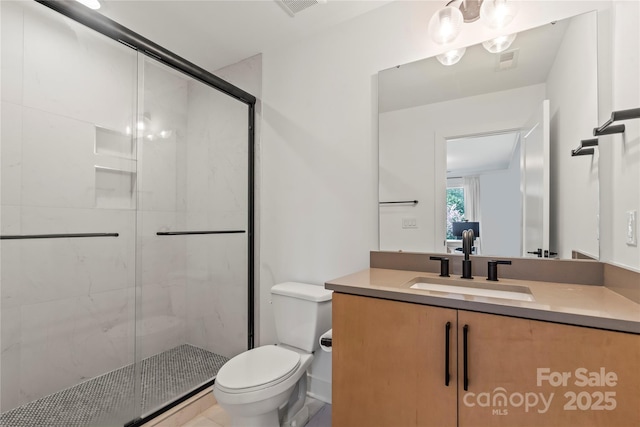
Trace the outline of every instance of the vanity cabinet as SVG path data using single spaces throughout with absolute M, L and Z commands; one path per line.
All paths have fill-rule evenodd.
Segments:
M 333 383 L 332 426 L 341 427 L 358 425 L 377 426 L 545 426 L 603 426 L 620 427 L 640 425 L 640 336 L 574 326 L 344 294 L 333 293 Z M 449 360 L 449 385 L 445 384 L 446 360 Z M 449 336 L 449 351 L 446 345 L 447 329 Z
M 443 427 L 456 426 L 456 407 L 457 403 L 455 337 L 456 310 L 433 307 L 344 294 L 334 293 L 332 303 L 333 350 L 332 355 L 332 425 L 336 427 L 374 426 L 434 426 Z M 445 327 L 450 322 L 449 386 L 445 386 Z
M 640 336 L 630 334 L 459 310 L 458 315 L 458 371 L 460 376 L 458 384 L 458 426 L 470 427 L 503 426 L 507 427 L 528 426 L 598 426 L 625 427 L 640 426 Z M 467 390 L 464 389 L 464 326 L 467 330 Z

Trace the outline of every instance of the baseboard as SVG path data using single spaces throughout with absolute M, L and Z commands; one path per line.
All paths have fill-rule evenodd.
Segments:
M 308 396 L 321 401 L 328 404 L 332 404 L 331 395 L 331 381 L 313 375 L 309 375 L 309 389 L 307 393 Z

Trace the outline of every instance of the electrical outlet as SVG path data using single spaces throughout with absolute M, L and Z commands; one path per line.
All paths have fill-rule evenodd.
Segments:
M 632 246 L 637 246 L 637 211 L 627 211 L 627 218 L 626 237 L 626 241 L 627 245 Z
M 405 229 L 416 229 L 418 228 L 417 223 L 417 219 L 415 218 L 403 218 L 402 221 L 402 228 Z

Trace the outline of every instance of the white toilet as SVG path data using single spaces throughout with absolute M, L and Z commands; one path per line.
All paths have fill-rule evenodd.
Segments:
M 307 389 L 306 372 L 313 359 L 313 352 L 319 348 L 319 337 L 331 327 L 331 300 L 332 292 L 320 286 L 291 282 L 275 285 L 271 290 L 273 308 L 278 344 L 261 346 L 245 352 L 229 360 L 218 372 L 214 386 L 214 394 L 218 402 L 230 416 L 233 427 L 267 427 L 304 425 L 308 417 L 304 403 Z

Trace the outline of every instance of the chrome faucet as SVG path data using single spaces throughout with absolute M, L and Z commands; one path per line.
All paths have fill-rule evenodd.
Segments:
M 464 259 L 462 262 L 462 278 L 467 279 L 473 279 L 472 272 L 472 266 L 470 258 L 470 253 L 471 255 L 474 239 L 474 233 L 472 229 L 462 231 L 462 243 L 463 247 Z

